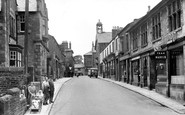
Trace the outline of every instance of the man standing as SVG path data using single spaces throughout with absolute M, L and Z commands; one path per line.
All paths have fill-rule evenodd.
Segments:
M 45 77 L 43 83 L 42 84 L 42 88 L 44 96 L 44 100 L 43 104 L 46 105 L 48 104 L 49 94 L 49 89 L 50 91 L 49 87 L 50 88 L 49 86 L 48 79 L 49 78 Z
M 53 103 L 54 89 L 55 91 L 53 80 L 50 76 L 49 82 L 50 92 L 49 90 L 50 98 L 50 103 Z

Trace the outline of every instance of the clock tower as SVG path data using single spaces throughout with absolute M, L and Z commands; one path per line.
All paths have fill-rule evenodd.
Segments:
M 100 23 L 100 19 L 99 21 L 96 25 L 96 28 L 97 34 L 101 34 L 103 31 L 103 26 L 101 22 Z

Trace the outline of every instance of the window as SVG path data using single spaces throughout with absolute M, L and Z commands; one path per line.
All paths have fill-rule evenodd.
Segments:
M 9 19 L 10 17 L 9 21 L 10 19 L 9 23 L 10 31 L 9 29 L 10 37 L 11 37 L 15 39 L 16 37 L 16 22 L 14 18 L 15 17 L 13 17 L 10 15 Z
M 113 50 L 112 50 L 114 53 L 114 42 L 112 42 L 112 46 Z
M 111 45 L 109 45 L 109 55 L 111 52 Z
M 16 51 L 10 51 L 10 66 L 16 67 Z
M 132 63 L 132 70 L 134 75 L 138 75 L 139 71 L 139 60 L 134 60 Z
M 21 57 L 21 53 L 16 51 L 10 51 L 10 66 L 13 67 L 21 67 L 21 62 L 22 58 Z
M 159 13 L 153 17 L 152 20 L 152 28 L 153 40 L 155 40 L 159 38 L 160 36 L 161 38 L 161 26 L 160 13 Z
M 138 31 L 139 32 L 136 28 L 136 30 L 134 30 L 132 34 L 133 42 L 133 50 L 136 50 L 138 47 L 138 33 L 139 35 Z
M 20 16 L 20 31 L 23 32 L 25 31 L 25 16 L 26 15 L 22 14 Z
M 108 48 L 106 49 L 107 53 L 107 57 L 109 55 L 108 52 Z
M 129 51 L 129 41 L 128 34 L 126 34 L 126 45 L 125 43 L 126 47 L 126 51 Z
M 21 67 L 21 62 L 22 58 L 21 57 L 21 53 L 19 52 L 16 53 L 18 54 L 17 61 L 17 66 L 20 67 Z
M 142 26 L 141 27 L 141 46 L 145 46 L 147 43 L 147 23 L 146 23 Z
M 181 0 L 176 0 L 174 1 L 170 4 L 168 6 L 168 15 L 169 29 L 170 32 L 174 30 L 176 30 L 176 29 L 181 27 Z

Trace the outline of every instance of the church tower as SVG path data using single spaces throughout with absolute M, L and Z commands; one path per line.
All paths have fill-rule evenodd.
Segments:
M 99 21 L 96 25 L 96 28 L 97 34 L 101 34 L 103 31 L 103 25 L 100 21 L 99 19 Z

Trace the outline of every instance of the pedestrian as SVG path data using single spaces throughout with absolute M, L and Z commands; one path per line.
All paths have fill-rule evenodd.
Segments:
M 50 76 L 49 82 L 50 92 L 49 90 L 50 98 L 50 103 L 53 103 L 53 99 L 55 87 L 54 86 L 53 80 Z
M 44 96 L 44 100 L 43 105 L 47 105 L 48 104 L 49 96 L 49 90 L 50 86 L 49 88 L 48 78 L 46 77 L 44 77 L 42 85 L 42 88 Z
M 36 87 L 32 81 L 28 87 L 29 97 L 29 102 L 31 105 L 31 102 L 34 98 L 36 94 Z

